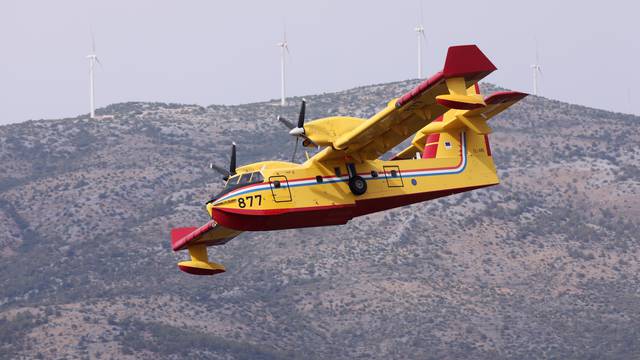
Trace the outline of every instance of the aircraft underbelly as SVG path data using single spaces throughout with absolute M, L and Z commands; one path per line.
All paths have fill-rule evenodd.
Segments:
M 430 200 L 458 193 L 493 185 L 492 184 L 418 193 L 413 193 L 394 196 L 383 196 L 375 198 L 356 200 L 355 204 L 320 206 L 275 210 L 246 210 L 217 208 L 213 209 L 213 219 L 222 226 L 235 230 L 248 231 L 263 231 L 336 225 L 342 225 L 355 217 L 411 204 Z

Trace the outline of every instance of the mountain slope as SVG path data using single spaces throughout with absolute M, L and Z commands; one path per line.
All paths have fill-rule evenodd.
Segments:
M 128 103 L 112 105 L 99 112 L 115 115 L 113 120 L 96 121 L 83 118 L 28 122 L 0 127 L 0 233 L 0 287 L 0 354 L 7 356 L 150 358 L 154 357 L 257 358 L 533 358 L 640 357 L 639 247 L 640 183 L 640 119 L 531 96 L 491 121 L 493 153 L 503 182 L 498 186 L 356 219 L 345 226 L 246 234 L 212 251 L 210 257 L 226 265 L 228 272 L 216 277 L 195 277 L 180 273 L 174 264 L 186 255 L 171 252 L 167 232 L 174 226 L 198 225 L 207 220 L 202 204 L 222 185 L 218 175 L 205 168 L 210 160 L 225 164 L 232 139 L 238 143 L 239 164 L 272 158 L 288 159 L 294 143 L 274 117 L 281 110 L 275 101 L 235 106 L 200 106 L 156 103 Z M 410 89 L 416 82 L 406 81 L 307 97 L 309 119 L 336 114 L 369 117 L 390 99 Z M 292 99 L 282 115 L 295 119 L 300 99 Z

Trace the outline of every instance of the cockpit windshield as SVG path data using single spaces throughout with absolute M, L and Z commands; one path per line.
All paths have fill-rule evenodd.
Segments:
M 229 178 L 225 185 L 225 189 L 233 188 L 238 186 L 256 183 L 263 182 L 264 178 L 260 172 L 249 172 L 251 173 L 246 173 L 235 175 Z

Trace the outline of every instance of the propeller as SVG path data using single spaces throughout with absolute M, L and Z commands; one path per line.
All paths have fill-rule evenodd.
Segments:
M 223 180 L 226 181 L 232 176 L 236 174 L 236 145 L 234 141 L 232 144 L 232 149 L 230 159 L 229 171 L 220 166 L 213 163 L 210 163 L 209 167 L 223 175 Z
M 291 122 L 282 116 L 278 116 L 277 119 L 279 121 L 290 130 L 289 134 L 296 137 L 296 142 L 291 160 L 291 162 L 294 162 L 298 147 L 300 138 L 304 139 L 303 145 L 313 143 L 305 134 L 304 124 L 306 112 L 306 100 L 302 99 L 300 111 L 298 121 L 296 126 Z

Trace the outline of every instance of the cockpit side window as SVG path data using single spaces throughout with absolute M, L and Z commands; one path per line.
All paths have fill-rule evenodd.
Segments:
M 238 182 L 239 185 L 244 184 L 246 184 L 250 182 L 252 173 L 244 173 L 246 174 L 242 174 Z
M 264 178 L 260 172 L 254 172 L 252 176 L 251 181 L 252 183 L 263 182 L 264 180 Z

